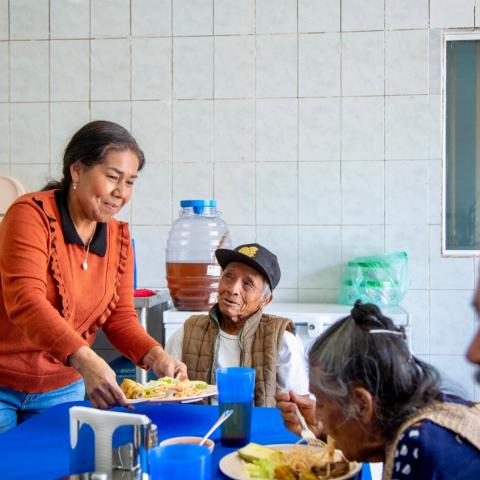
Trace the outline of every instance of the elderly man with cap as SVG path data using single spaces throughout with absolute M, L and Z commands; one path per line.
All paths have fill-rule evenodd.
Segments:
M 263 246 L 255 243 L 239 246 L 233 250 L 227 249 L 219 249 L 214 253 L 223 270 L 218 289 L 218 301 L 207 315 L 195 315 L 188 318 L 183 327 L 172 336 L 166 346 L 167 352 L 187 364 L 189 378 L 215 383 L 215 368 L 239 366 L 252 367 L 256 369 L 255 390 L 255 406 L 275 406 L 275 391 L 280 390 L 294 391 L 300 395 L 308 395 L 309 388 L 307 367 L 302 345 L 294 334 L 291 320 L 263 313 L 263 309 L 272 299 L 272 292 L 279 282 L 281 275 L 277 257 Z

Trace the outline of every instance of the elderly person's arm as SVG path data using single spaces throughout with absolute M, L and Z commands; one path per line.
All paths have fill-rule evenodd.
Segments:
M 301 428 L 296 413 L 297 407 L 306 420 L 310 428 L 318 437 L 322 430 L 321 426 L 315 417 L 315 409 L 316 403 L 309 391 L 308 365 L 301 342 L 294 334 L 286 331 L 282 338 L 277 360 L 277 385 L 278 391 L 276 395 L 277 405 L 280 411 L 286 427 L 294 433 L 300 435 Z
M 276 367 L 277 369 L 277 390 L 295 391 L 297 395 L 310 395 L 309 387 L 308 366 L 302 343 L 294 334 L 289 331 L 285 331 L 281 339 L 280 346 L 278 351 Z
M 292 391 L 280 391 L 276 393 L 277 407 L 279 409 L 286 428 L 297 435 L 301 436 L 301 426 L 296 414 L 297 408 L 303 415 L 309 427 L 319 439 L 322 435 L 322 424 L 316 418 L 315 414 L 316 402 L 308 395 L 298 395 Z

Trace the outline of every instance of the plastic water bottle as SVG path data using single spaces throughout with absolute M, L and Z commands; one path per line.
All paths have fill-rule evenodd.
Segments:
M 205 311 L 210 309 L 217 301 L 217 293 L 221 270 L 214 253 L 217 248 L 231 248 L 231 240 L 227 225 L 220 217 L 215 200 L 182 200 L 179 217 L 172 225 L 167 242 L 166 261 L 166 273 L 167 283 L 174 305 L 178 310 Z

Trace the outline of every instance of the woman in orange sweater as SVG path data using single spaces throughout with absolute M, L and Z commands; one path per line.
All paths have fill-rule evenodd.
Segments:
M 133 304 L 133 253 L 127 224 L 113 218 L 130 199 L 138 171 L 144 166 L 144 156 L 136 141 L 123 127 L 111 122 L 97 121 L 83 126 L 72 138 L 65 150 L 62 181 L 49 183 L 44 191 L 23 195 L 9 208 L 0 227 L 0 432 L 7 430 L 35 413 L 62 402 L 83 399 L 86 390 L 93 405 L 100 408 L 126 404 L 126 398 L 117 384 L 114 371 L 90 348 L 100 327 L 114 346 L 141 367 L 150 368 L 158 375 L 186 375 L 186 366 L 168 354 L 139 324 Z

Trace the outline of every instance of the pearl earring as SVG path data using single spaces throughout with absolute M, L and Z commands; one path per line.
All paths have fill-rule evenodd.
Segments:
M 77 188 L 78 183 L 77 182 L 73 182 L 72 186 L 73 190 L 76 190 Z

